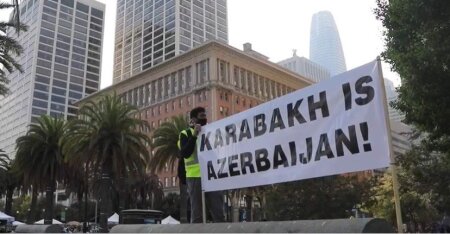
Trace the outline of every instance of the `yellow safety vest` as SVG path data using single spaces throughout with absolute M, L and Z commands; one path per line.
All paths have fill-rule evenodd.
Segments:
M 200 166 L 197 155 L 197 149 L 195 148 L 193 153 L 192 154 L 192 155 L 187 158 L 184 159 L 186 174 L 186 178 L 200 178 L 201 176 L 200 170 Z M 182 130 L 179 136 L 178 143 L 178 148 L 181 149 L 181 143 L 180 138 L 181 134 L 188 136 L 187 130 Z M 189 129 L 188 128 L 193 136 L 194 129 L 190 128 Z

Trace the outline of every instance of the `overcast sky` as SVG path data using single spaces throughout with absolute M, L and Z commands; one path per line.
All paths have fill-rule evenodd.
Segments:
M 312 15 L 320 10 L 328 10 L 333 14 L 340 36 L 348 70 L 374 60 L 383 50 L 384 46 L 382 35 L 382 24 L 376 20 L 373 11 L 376 6 L 375 0 L 251 0 L 228 0 L 228 16 L 229 44 L 242 50 L 242 44 L 248 42 L 252 43 L 253 49 L 269 57 L 272 62 L 277 62 L 292 56 L 292 50 L 296 49 L 299 56 L 309 57 L 309 34 Z M 116 0 L 98 0 L 106 4 L 106 23 L 104 40 L 101 88 L 111 85 L 112 81 Z M 392 80 L 397 87 L 400 82 L 399 75 L 391 72 L 388 64 L 383 64 L 384 77 Z M 3 10 L 0 14 L 0 20 L 5 20 L 7 14 Z

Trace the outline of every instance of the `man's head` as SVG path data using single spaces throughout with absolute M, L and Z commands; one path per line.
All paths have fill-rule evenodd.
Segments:
M 203 126 L 206 125 L 207 121 L 206 112 L 205 108 L 201 107 L 196 107 L 190 111 L 190 117 L 191 121 L 196 122 L 194 123 L 199 124 Z

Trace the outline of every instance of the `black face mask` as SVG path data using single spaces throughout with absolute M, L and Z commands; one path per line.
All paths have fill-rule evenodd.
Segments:
M 206 117 L 205 119 L 197 119 L 197 124 L 200 124 L 202 126 L 206 125 L 207 121 Z

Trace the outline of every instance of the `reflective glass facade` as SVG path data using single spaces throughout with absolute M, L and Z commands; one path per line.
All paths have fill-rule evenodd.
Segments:
M 332 76 L 339 74 L 346 71 L 346 66 L 345 59 L 344 55 L 338 30 L 332 14 L 327 11 L 322 11 L 313 15 L 311 24 L 310 39 L 310 59 L 314 62 L 320 65 L 328 70 Z
M 7 77 L 12 81 L 9 86 L 11 93 L 5 98 L 0 100 L 0 147 L 8 153 L 14 152 L 15 140 L 26 132 L 27 126 L 38 117 L 45 114 L 67 118 L 73 118 L 76 114 L 76 108 L 72 103 L 99 90 L 103 27 L 104 23 L 104 4 L 90 0 L 23 0 L 21 4 L 21 20 L 31 28 L 26 32 L 22 32 L 17 39 L 24 47 L 25 52 L 17 59 L 24 69 L 24 73 L 15 72 Z M 9 31 L 9 35 L 16 36 L 15 31 Z
M 114 75 L 113 83 L 116 83 L 175 56 L 188 50 L 210 39 L 216 39 L 228 43 L 227 16 L 226 0 L 118 0 L 117 7 L 117 16 L 116 21 Z

